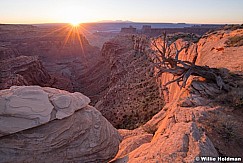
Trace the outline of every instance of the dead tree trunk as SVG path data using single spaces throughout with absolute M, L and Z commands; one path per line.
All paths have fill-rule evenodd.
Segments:
M 192 61 L 193 62 L 188 61 L 184 61 L 179 59 L 180 54 L 184 49 L 188 49 L 191 43 L 190 41 L 188 42 L 183 46 L 179 49 L 175 43 L 176 42 L 171 42 L 167 36 L 165 32 L 160 38 L 162 38 L 162 43 L 157 43 L 155 38 L 151 42 L 155 49 L 153 52 L 154 56 L 154 66 L 159 70 L 157 76 L 159 76 L 163 73 L 169 73 L 173 75 L 175 79 L 168 82 L 163 85 L 164 89 L 167 89 L 167 86 L 172 83 L 177 82 L 180 87 L 185 87 L 188 79 L 191 75 L 196 76 L 200 76 L 206 79 L 207 80 L 215 82 L 218 86 L 220 90 L 223 89 L 227 91 L 229 90 L 229 86 L 225 83 L 220 74 L 218 69 L 211 68 L 206 66 L 199 66 L 195 64 L 197 59 L 198 52 L 197 51 L 197 44 L 196 47 L 196 54 Z M 173 55 L 171 48 L 174 48 L 171 46 L 174 46 L 175 51 Z

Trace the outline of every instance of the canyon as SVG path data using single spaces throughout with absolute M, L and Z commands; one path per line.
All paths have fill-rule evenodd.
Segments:
M 95 35 L 90 41 L 81 32 L 67 25 L 61 28 L 39 27 L 27 25 L 0 25 L 0 73 L 0 113 L 2 124 L 0 128 L 0 162 L 29 162 L 38 161 L 44 163 L 46 159 L 50 161 L 96 162 L 195 162 L 195 157 L 206 156 L 216 157 L 221 156 L 242 157 L 243 134 L 242 130 L 243 84 L 242 76 L 243 56 L 243 46 L 242 42 L 243 34 L 242 26 L 234 27 L 225 27 L 220 30 L 211 31 L 201 36 L 196 36 L 194 42 L 180 53 L 179 60 L 191 62 L 197 57 L 195 65 L 213 68 L 229 87 L 229 90 L 220 89 L 216 82 L 199 76 L 190 75 L 184 88 L 175 83 L 169 84 L 166 91 L 161 87 L 174 79 L 174 75 L 167 73 L 158 74 L 158 70 L 155 66 L 154 57 L 158 55 L 148 37 L 143 35 L 122 34 L 116 35 L 107 41 L 107 37 L 103 38 L 98 47 L 88 42 L 97 42 Z M 172 35 L 175 45 L 179 49 L 188 42 L 188 35 Z M 163 44 L 159 36 L 153 39 L 159 44 Z M 43 113 L 38 109 L 44 108 L 50 111 Z M 176 49 L 171 48 L 171 53 L 176 55 Z M 38 100 L 46 104 L 41 108 Z M 86 105 L 81 105 L 79 101 L 83 101 Z M 49 150 L 49 142 L 53 142 Z M 32 156 L 28 156 L 34 148 Z M 41 117 L 47 120 L 41 121 Z M 16 122 L 9 125 L 11 121 Z
M 206 79 L 201 77 L 193 76 L 190 77 L 185 88 L 180 88 L 176 82 L 168 86 L 168 92 L 164 90 L 164 99 L 166 99 L 166 103 L 162 110 L 158 113 L 149 121 L 135 130 L 118 130 L 123 138 L 117 157 L 112 161 L 119 162 L 195 162 L 195 158 L 201 156 L 209 156 L 216 157 L 221 156 L 242 157 L 242 136 L 243 136 L 241 124 L 242 110 L 242 87 L 242 71 L 240 68 L 242 64 L 242 55 L 243 50 L 242 46 L 231 46 L 227 45 L 229 41 L 242 36 L 243 32 L 241 28 L 237 30 L 222 30 L 204 35 L 196 44 L 192 44 L 187 50 L 182 51 L 179 59 L 185 61 L 192 61 L 195 55 L 197 55 L 197 65 L 206 65 L 212 68 L 219 68 L 222 77 L 227 79 L 231 87 L 230 91 L 220 90 L 215 82 Z M 173 80 L 173 75 L 164 72 L 159 78 L 161 85 Z M 178 49 L 183 45 L 183 39 L 178 39 L 176 42 Z M 195 45 L 198 44 L 198 53 L 195 53 Z M 161 43 L 160 39 L 156 40 Z

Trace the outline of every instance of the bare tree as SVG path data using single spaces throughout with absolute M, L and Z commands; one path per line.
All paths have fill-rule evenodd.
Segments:
M 181 87 L 185 87 L 188 79 L 191 75 L 196 76 L 200 76 L 208 80 L 215 82 L 218 86 L 220 90 L 223 89 L 227 91 L 229 90 L 229 86 L 226 84 L 222 78 L 219 70 L 214 68 L 211 68 L 207 66 L 199 66 L 195 64 L 197 59 L 198 53 L 198 47 L 196 43 L 195 47 L 195 51 L 196 53 L 194 57 L 190 63 L 190 61 L 180 60 L 179 57 L 180 53 L 184 50 L 188 49 L 192 41 L 188 41 L 184 46 L 182 46 L 179 50 L 175 42 L 175 40 L 170 40 L 166 33 L 163 33 L 163 35 L 159 36 L 162 40 L 162 42 L 161 43 L 157 43 L 156 39 L 152 39 L 151 42 L 155 49 L 152 53 L 153 53 L 154 59 L 153 58 L 154 65 L 158 70 L 157 77 L 161 75 L 163 73 L 169 73 L 173 75 L 174 79 L 168 82 L 163 85 L 163 89 L 167 89 L 167 86 L 175 82 Z M 172 48 L 176 49 L 172 53 Z

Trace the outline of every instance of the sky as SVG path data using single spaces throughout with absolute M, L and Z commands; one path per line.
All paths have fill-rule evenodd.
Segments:
M 0 23 L 32 24 L 43 23 L 58 23 L 93 22 L 105 20 L 127 20 L 137 22 L 157 22 L 180 23 L 188 23 L 201 24 L 205 23 L 210 24 L 243 24 L 243 0 L 0 0 Z

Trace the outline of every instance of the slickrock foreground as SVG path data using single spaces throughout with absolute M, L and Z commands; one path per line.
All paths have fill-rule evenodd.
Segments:
M 110 160 L 116 155 L 120 141 L 120 137 L 116 129 L 93 107 L 88 105 L 90 101 L 90 99 L 80 93 L 71 93 L 53 88 L 34 86 L 12 86 L 10 89 L 2 90 L 0 92 L 0 162 L 106 162 Z

